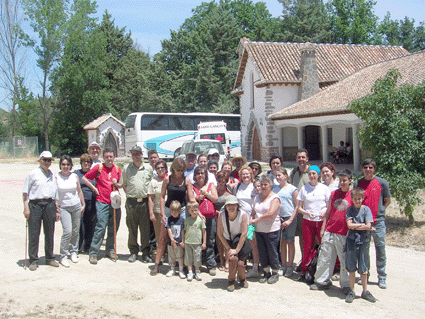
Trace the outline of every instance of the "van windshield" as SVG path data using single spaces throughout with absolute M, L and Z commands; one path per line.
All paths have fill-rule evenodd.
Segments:
M 220 142 L 222 143 L 220 144 L 226 144 L 225 135 L 224 133 L 212 133 L 210 134 L 200 134 L 200 139 L 205 139 L 216 140 Z

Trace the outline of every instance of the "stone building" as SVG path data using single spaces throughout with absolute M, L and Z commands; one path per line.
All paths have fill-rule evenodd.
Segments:
M 88 146 L 93 142 L 97 142 L 101 146 L 102 150 L 106 148 L 109 148 L 114 150 L 117 157 L 126 155 L 124 149 L 125 143 L 125 136 L 124 134 L 125 124 L 111 114 L 104 114 L 88 124 L 83 127 L 87 131 L 88 139 Z
M 285 160 L 294 160 L 297 148 L 304 147 L 308 149 L 312 160 L 322 158 L 321 136 L 324 136 L 320 126 L 314 121 L 304 121 L 301 125 L 289 120 L 283 125 L 278 125 L 270 116 L 287 108 L 300 100 L 304 100 L 317 94 L 352 74 L 370 65 L 380 62 L 409 54 L 403 47 L 389 46 L 342 45 L 330 44 L 253 42 L 246 38 L 242 38 L 238 47 L 239 61 L 239 66 L 232 94 L 238 97 L 241 111 L 241 132 L 242 154 L 250 159 L 267 160 L 273 155 L 277 154 L 282 155 Z M 327 128 L 327 145 L 338 146 L 340 140 L 353 143 L 353 130 L 344 123 L 337 121 Z M 344 94 L 338 98 L 344 99 Z

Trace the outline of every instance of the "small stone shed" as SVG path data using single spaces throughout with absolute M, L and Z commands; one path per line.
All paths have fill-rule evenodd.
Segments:
M 88 141 L 88 146 L 93 142 L 97 142 L 101 146 L 102 150 L 105 148 L 109 148 L 115 151 L 116 156 L 120 157 L 125 155 L 125 149 L 124 151 L 125 141 L 125 136 L 124 134 L 125 124 L 121 121 L 109 113 L 110 114 L 104 114 L 88 124 L 83 127 L 87 131 Z

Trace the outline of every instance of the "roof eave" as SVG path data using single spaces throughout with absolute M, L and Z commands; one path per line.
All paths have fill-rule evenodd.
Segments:
M 270 119 L 274 121 L 281 120 L 295 119 L 312 117 L 321 116 L 337 115 L 344 114 L 348 114 L 353 112 L 345 107 L 343 108 L 337 109 L 324 111 L 310 112 L 304 112 L 295 114 L 281 115 L 275 115 L 273 114 L 269 116 L 269 120 Z

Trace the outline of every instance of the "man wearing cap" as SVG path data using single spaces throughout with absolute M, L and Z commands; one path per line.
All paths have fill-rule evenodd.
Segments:
M 127 165 L 124 169 L 122 177 L 122 185 L 127 196 L 126 205 L 126 213 L 127 211 L 126 222 L 129 231 L 128 242 L 128 247 L 130 251 L 130 256 L 128 261 L 132 263 L 136 261 L 139 250 L 139 246 L 137 242 L 138 233 L 138 229 L 140 229 L 142 260 L 144 262 L 152 262 L 150 256 L 150 245 L 149 241 L 150 235 L 150 222 L 148 206 L 148 197 L 147 193 L 149 184 L 153 176 L 152 171 L 148 169 L 147 165 L 145 166 L 142 161 L 142 149 L 138 146 L 133 146 L 130 150 L 133 162 Z
M 213 148 L 209 150 L 207 156 L 208 162 L 212 160 L 215 160 L 218 164 L 220 160 L 220 155 L 218 150 L 214 148 Z
M 185 154 L 185 159 L 187 166 L 184 176 L 186 177 L 190 174 L 193 174 L 195 167 L 197 163 L 197 158 L 195 152 L 193 152 L 189 151 L 189 152 Z
M 101 163 L 101 161 L 99 158 L 100 153 L 101 149 L 99 144 L 98 143 L 94 141 L 89 146 L 87 150 L 93 161 L 92 166 L 92 168 L 96 165 Z
M 59 267 L 58 262 L 54 258 L 53 252 L 54 240 L 54 234 L 55 222 L 59 221 L 60 217 L 57 199 L 58 199 L 57 188 L 53 173 L 49 168 L 53 159 L 52 154 L 48 151 L 44 151 L 40 154 L 38 162 L 40 166 L 32 171 L 26 178 L 23 189 L 23 193 L 24 215 L 28 222 L 29 240 L 28 246 L 29 256 L 29 269 L 34 272 L 38 267 L 38 256 L 39 238 L 41 227 L 41 222 L 43 222 L 45 241 L 44 247 L 45 251 L 46 264 L 55 267 Z
M 114 164 L 115 154 L 113 150 L 106 148 L 103 152 L 104 163 L 96 165 L 88 171 L 82 179 L 82 180 L 96 195 L 96 201 L 97 221 L 92 241 L 89 252 L 89 260 L 91 264 L 97 264 L 97 258 L 107 227 L 108 227 L 106 244 L 105 248 L 107 257 L 115 260 L 116 258 L 114 247 L 114 217 L 112 204 L 111 201 L 111 193 L 122 185 L 117 184 L 121 177 L 121 170 L 118 166 Z M 115 209 L 116 223 L 116 231 L 118 231 L 121 214 L 120 208 Z M 89 180 L 96 180 L 96 186 L 92 184 Z

